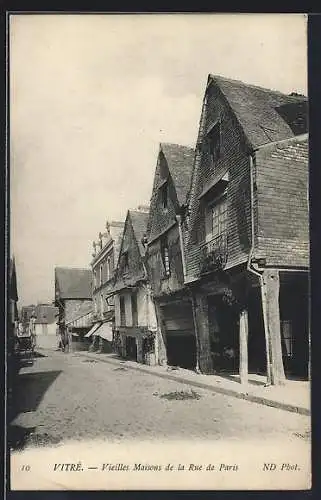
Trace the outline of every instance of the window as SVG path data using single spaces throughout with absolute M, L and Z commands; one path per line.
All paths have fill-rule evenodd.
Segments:
M 169 250 L 167 236 L 164 236 L 161 241 L 161 251 L 163 264 L 165 272 L 165 276 L 169 276 L 170 274 L 170 267 L 169 254 Z
M 107 259 L 107 282 L 111 277 L 111 260 L 109 256 Z
M 104 298 L 102 293 L 100 298 L 101 304 L 101 313 L 103 313 L 105 309 L 104 304 Z
M 207 210 L 206 219 L 206 239 L 209 240 L 219 236 L 227 232 L 227 203 L 225 197 L 218 202 L 212 205 L 208 206 Z
M 211 128 L 207 135 L 210 156 L 213 163 L 218 159 L 220 155 L 221 139 L 220 127 L 220 123 L 218 122 Z
M 132 293 L 131 295 L 131 299 L 132 317 L 132 322 L 133 326 L 137 326 L 138 324 L 138 318 L 137 301 L 137 297 L 136 293 Z
M 123 269 L 126 273 L 128 270 L 129 262 L 128 255 L 128 251 L 124 252 L 123 252 L 122 258 L 123 262 Z
M 101 263 L 100 268 L 100 285 L 102 285 L 103 281 L 103 267 Z
M 161 204 L 163 209 L 166 210 L 168 205 L 168 186 L 167 181 L 161 188 Z
M 97 286 L 97 271 L 95 270 L 93 274 L 94 274 L 94 288 L 98 287 Z
M 121 326 L 125 326 L 126 324 L 125 307 L 125 299 L 123 295 L 120 295 L 119 301 L 120 305 L 120 322 Z

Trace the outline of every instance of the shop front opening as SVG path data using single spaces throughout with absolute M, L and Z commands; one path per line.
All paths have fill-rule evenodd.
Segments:
M 285 373 L 288 378 L 308 379 L 309 347 L 308 328 L 309 300 L 308 279 L 307 274 L 284 273 L 280 275 L 280 295 L 279 299 L 283 361 Z
M 126 358 L 130 360 L 137 361 L 137 347 L 136 340 L 134 337 L 126 336 Z
M 172 334 L 167 336 L 167 361 L 170 366 L 177 366 L 188 369 L 195 369 L 196 365 L 196 343 L 194 335 L 183 335 L 179 334 Z
M 208 297 L 209 324 L 210 342 L 211 353 L 214 370 L 220 372 L 237 373 L 239 368 L 239 344 L 238 317 L 237 313 L 232 306 L 225 301 L 222 295 L 213 295 Z
M 193 313 L 192 304 L 188 301 L 182 301 L 162 306 L 162 310 L 163 322 L 166 334 L 166 340 L 167 362 L 169 366 L 177 366 L 189 369 L 195 369 L 197 364 L 196 351 L 196 341 L 194 329 Z

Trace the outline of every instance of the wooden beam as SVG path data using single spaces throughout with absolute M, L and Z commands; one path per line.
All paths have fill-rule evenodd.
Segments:
M 267 354 L 268 365 L 270 362 L 270 370 L 268 366 L 268 375 L 270 375 L 270 381 L 272 385 L 280 385 L 284 383 L 285 377 L 282 354 L 280 319 L 279 300 L 279 290 L 280 286 L 279 279 L 279 273 L 277 269 L 271 269 L 263 271 L 262 282 L 262 292 L 263 310 L 265 318 L 265 330 L 267 342 Z
M 198 337 L 196 341 L 198 340 L 198 364 L 200 371 L 204 374 L 208 374 L 212 373 L 213 369 L 210 347 L 209 328 L 208 306 L 208 302 L 207 295 L 200 293 L 196 293 L 195 298 L 195 330 Z
M 239 346 L 240 350 L 239 367 L 239 372 L 241 384 L 248 384 L 248 313 L 247 309 L 240 312 L 239 325 Z

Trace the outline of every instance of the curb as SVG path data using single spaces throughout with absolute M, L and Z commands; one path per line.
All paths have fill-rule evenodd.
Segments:
M 311 415 L 310 411 L 306 408 L 273 400 L 251 394 L 239 392 L 234 390 L 221 387 L 217 387 L 198 381 L 192 381 L 179 376 L 163 373 L 154 372 L 150 369 L 147 369 L 141 366 L 126 365 L 127 368 L 149 374 L 158 377 L 178 382 L 199 388 L 208 390 L 215 393 L 219 393 L 239 399 L 245 400 L 259 404 L 306 416 L 310 416 Z M 99 354 L 97 355 L 80 351 L 79 352 L 72 353 L 78 356 L 90 358 L 99 361 L 115 365 L 119 365 L 119 361 L 115 361 L 108 359 L 101 358 Z

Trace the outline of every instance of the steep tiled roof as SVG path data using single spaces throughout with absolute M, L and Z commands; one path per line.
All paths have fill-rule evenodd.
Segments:
M 92 274 L 91 270 L 87 269 L 73 268 L 67 268 L 57 267 L 55 269 L 55 273 L 56 295 L 58 291 L 60 299 L 92 299 Z
M 142 237 L 146 234 L 147 224 L 149 215 L 148 211 L 144 212 L 133 210 L 129 210 L 129 216 L 131 220 L 134 233 L 137 242 L 139 247 L 140 253 L 143 256 L 145 252 L 145 249 L 142 243 Z
M 265 158 L 270 157 L 272 163 L 276 163 L 280 160 L 287 162 L 292 161 L 297 161 L 302 162 L 306 164 L 308 163 L 309 145 L 309 139 L 308 134 L 302 134 L 304 135 L 297 136 L 281 141 L 274 143 L 268 144 L 257 149 L 256 157 L 263 157 Z
M 194 156 L 195 153 L 193 148 L 176 144 L 168 143 L 161 143 L 160 147 L 166 159 L 169 170 L 175 186 L 178 200 L 180 205 L 185 204 L 187 194 L 189 190 L 190 186 L 193 168 Z
M 308 195 L 308 158 L 309 152 L 308 135 L 298 136 L 297 137 L 259 148 L 256 154 L 256 179 L 258 195 L 258 219 L 259 235 L 258 248 L 255 252 L 255 257 L 264 257 L 269 265 L 280 265 L 308 267 L 309 263 L 309 218 Z
M 299 134 L 306 133 L 308 125 L 308 101 L 306 97 L 302 96 L 290 96 L 274 90 L 271 90 L 214 75 L 210 75 L 210 79 L 218 86 L 228 101 L 231 108 L 236 116 L 252 146 L 256 147 L 269 142 L 277 141 L 292 137 Z

